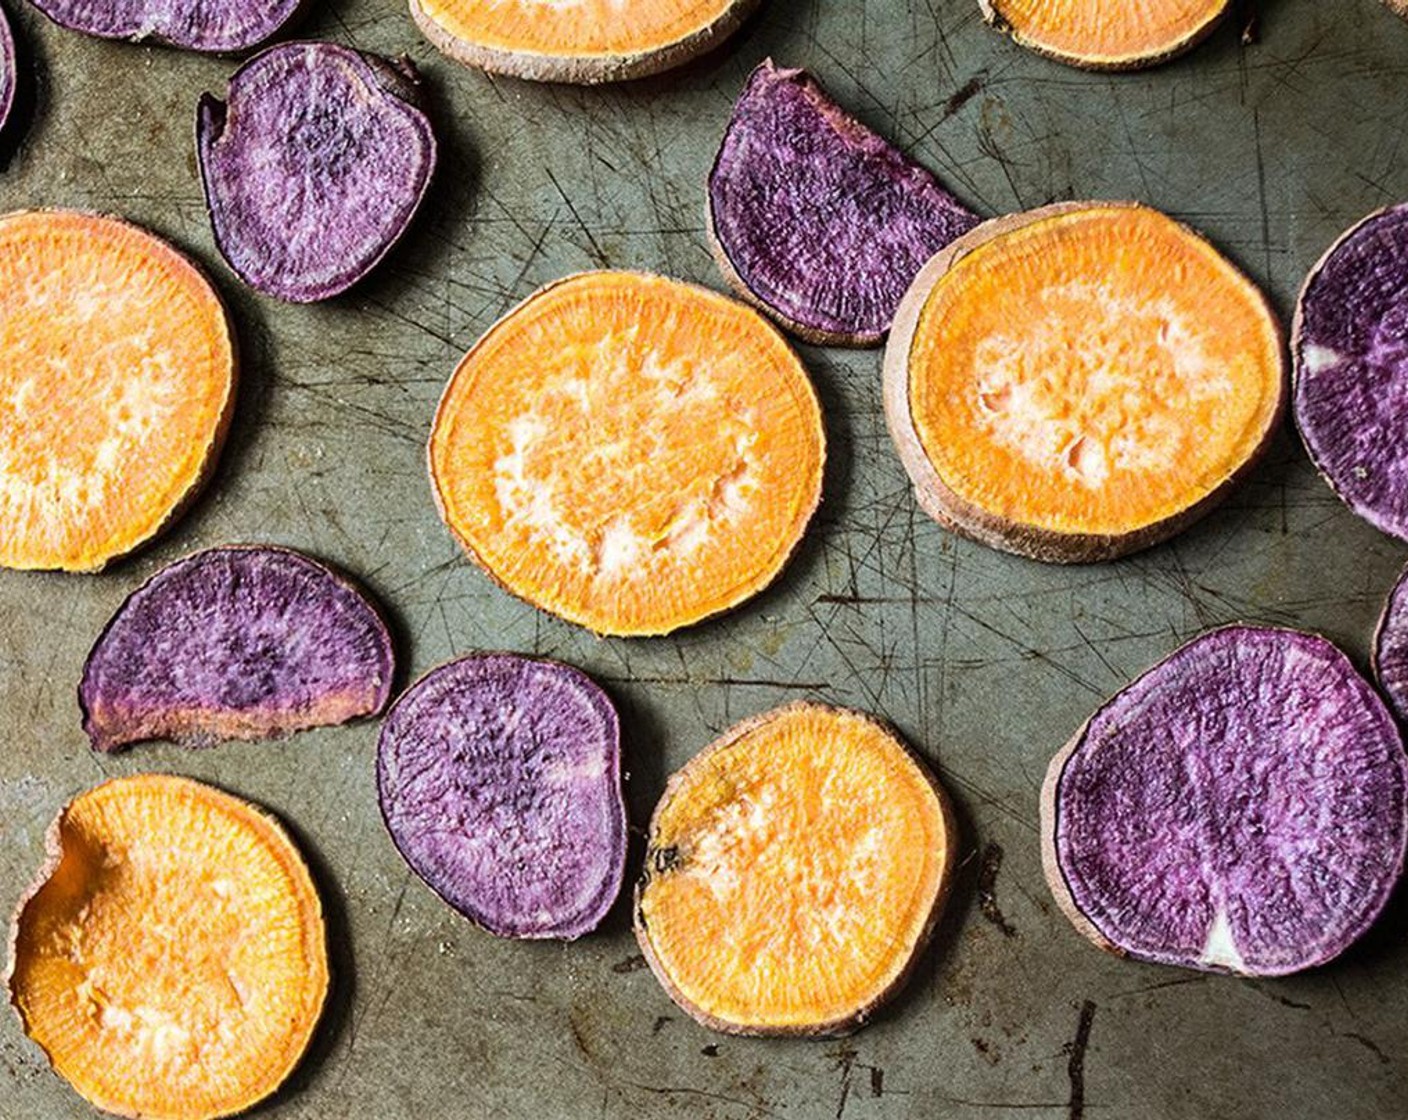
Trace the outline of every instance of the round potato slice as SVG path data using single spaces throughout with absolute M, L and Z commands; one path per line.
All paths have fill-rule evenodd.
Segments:
M 320 1015 L 330 980 L 321 904 L 304 860 L 282 828 L 257 807 L 185 777 L 148 774 L 110 780 L 76 798 L 62 810 L 49 833 L 50 859 L 17 911 L 11 933 L 9 994 L 26 1032 L 46 1052 L 54 1068 L 88 1101 L 105 1111 L 146 1120 L 201 1120 L 238 1113 L 274 1092 L 303 1055 Z
M 158 534 L 203 482 L 228 428 L 235 392 L 235 344 L 223 305 L 206 278 L 178 252 L 149 233 L 114 218 L 64 211 L 23 211 L 0 216 L 0 398 L 5 416 L 0 436 L 0 568 L 96 570 Z
M 1161 213 L 1133 202 L 1064 203 L 984 223 L 934 255 L 902 300 L 885 357 L 885 407 L 889 427 L 923 508 L 943 525 L 990 546 L 1049 562 L 1086 562 L 1113 558 L 1168 538 L 1207 512 L 1261 456 L 1280 422 L 1287 393 L 1282 333 L 1264 295 L 1207 241 Z
M 657 276 L 626 272 L 595 272 L 569 277 L 537 292 L 488 331 L 460 362 L 440 403 L 429 445 L 430 473 L 443 518 L 468 551 L 506 588 L 535 605 L 604 635 L 662 634 L 738 605 L 769 584 L 790 557 L 820 499 L 825 444 L 819 404 L 803 366 L 779 333 L 751 308 L 711 291 Z
M 680 1006 L 704 1025 L 731 1034 L 828 1036 L 855 1030 L 906 981 L 938 918 L 952 869 L 956 827 L 945 796 L 929 771 L 885 728 L 865 715 L 814 703 L 798 703 L 749 719 L 732 729 L 671 778 L 651 823 L 644 876 L 636 890 L 636 937 L 658 979 Z
M 1112 4 L 1098 0 L 978 0 L 987 21 L 1008 32 L 1017 43 L 1045 56 L 1082 68 L 1098 70 L 1129 70 L 1155 65 L 1183 53 L 1202 41 L 1230 10 L 1229 0 L 1141 0 L 1137 3 Z
M 760 0 L 409 0 L 412 16 L 432 45 L 454 59 L 488 71 L 531 80 L 591 84 L 643 77 L 675 67 L 713 48 L 734 32 L 757 6 Z

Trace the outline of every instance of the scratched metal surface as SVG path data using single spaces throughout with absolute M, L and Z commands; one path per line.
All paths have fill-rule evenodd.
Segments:
M 1222 510 L 1173 543 L 1120 563 L 1072 570 L 1037 566 L 951 538 L 917 512 L 882 425 L 877 354 L 803 349 L 825 404 L 832 451 L 822 512 L 780 584 L 733 615 L 667 640 L 601 641 L 512 600 L 461 558 L 436 516 L 423 470 L 423 444 L 439 390 L 458 356 L 494 318 L 545 280 L 592 265 L 641 266 L 716 285 L 701 229 L 702 183 L 733 95 L 763 56 L 814 68 L 840 99 L 930 164 L 971 204 L 989 213 L 1079 196 L 1141 198 L 1201 227 L 1271 290 L 1284 314 L 1307 267 L 1342 228 L 1372 208 L 1407 196 L 1408 28 L 1371 0 L 1266 2 L 1258 45 L 1242 47 L 1232 25 L 1187 59 L 1142 75 L 1088 76 L 1026 54 L 983 26 L 968 0 L 772 0 L 731 46 L 678 74 L 621 88 L 579 91 L 492 80 L 441 59 L 421 41 L 397 0 L 316 0 L 305 33 L 412 57 L 428 77 L 445 153 L 425 216 L 372 282 L 325 307 L 286 308 L 244 291 L 214 254 L 193 162 L 190 128 L 197 94 L 222 89 L 229 62 L 82 39 L 7 1 L 37 72 L 35 117 L 0 184 L 2 208 L 60 204 L 120 212 L 167 235 L 208 265 L 238 318 L 246 356 L 237 423 L 212 488 L 162 542 L 98 578 L 0 574 L 0 898 L 8 908 L 39 861 L 43 827 L 63 801 L 106 776 L 160 768 L 208 778 L 277 810 L 313 854 L 330 909 L 337 986 L 311 1057 L 261 1116 L 437 1120 L 452 1117 L 871 1117 L 1370 1118 L 1408 1114 L 1408 906 L 1401 900 L 1366 941 L 1335 966 L 1301 978 L 1260 984 L 1120 962 L 1089 947 L 1052 908 L 1039 868 L 1035 803 L 1045 763 L 1100 698 L 1201 628 L 1239 617 L 1323 629 L 1363 661 L 1373 619 L 1406 550 L 1349 516 L 1317 478 L 1291 435 Z M 965 864 L 950 912 L 909 991 L 871 1026 L 845 1043 L 742 1041 L 711 1035 L 679 1013 L 642 967 L 621 905 L 600 933 L 572 946 L 502 943 L 469 927 L 408 874 L 381 829 L 374 802 L 372 724 L 196 753 L 146 745 L 118 758 L 94 758 L 80 733 L 73 689 L 87 645 L 124 594 L 161 564 L 194 548 L 235 540 L 270 540 L 309 549 L 365 578 L 391 610 L 409 674 L 486 645 L 550 654 L 581 665 L 607 683 L 626 716 L 632 822 L 642 826 L 666 776 L 732 721 L 803 694 L 886 714 L 936 766 L 961 807 Z M 0 1117 L 38 1120 L 87 1114 L 7 1016 L 0 1020 Z

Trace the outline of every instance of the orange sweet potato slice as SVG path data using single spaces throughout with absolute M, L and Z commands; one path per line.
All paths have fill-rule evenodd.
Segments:
M 50 859 L 17 911 L 11 931 L 8 993 L 26 1032 L 47 1054 L 54 1068 L 89 1102 L 108 1112 L 151 1120 L 199 1120 L 238 1113 L 273 1092 L 300 1060 L 319 1017 L 330 980 L 320 899 L 301 856 L 283 829 L 256 807 L 199 782 L 163 774 L 113 779 L 79 796 L 61 811 L 49 833 Z
M 0 397 L 6 416 L 0 438 L 0 567 L 91 571 L 132 550 L 161 530 L 200 486 L 227 430 L 235 389 L 234 340 L 222 303 L 210 284 L 188 260 L 161 240 L 118 219 L 65 211 L 23 211 L 0 216 Z
M 648 274 L 605 271 L 579 274 L 543 288 L 489 330 L 460 362 L 440 403 L 429 446 L 430 473 L 443 518 L 469 552 L 501 585 L 529 602 L 604 635 L 664 634 L 737 605 L 765 587 L 785 565 L 820 499 L 825 440 L 819 404 L 803 366 L 777 330 L 748 306 L 705 289 Z
M 707 1027 L 733 1034 L 828 1036 L 856 1029 L 906 980 L 937 920 L 952 870 L 956 826 L 944 794 L 930 772 L 887 729 L 863 714 L 812 703 L 796 703 L 744 721 L 673 775 L 651 822 L 645 873 L 636 893 L 635 929 L 644 954 L 661 983 L 680 1006 Z
M 1153 65 L 1175 57 L 1204 40 L 1230 9 L 1230 0 L 1141 0 L 1137 3 L 1110 4 L 1104 0 L 978 0 L 987 21 L 1008 32 L 1017 43 L 1056 60 L 1084 68 L 1102 70 L 1128 70 Z
M 1273 312 L 1257 288 L 1200 236 L 1157 211 L 1132 203 L 1062 203 L 985 223 L 935 255 L 902 301 L 885 359 L 885 408 L 890 429 L 922 507 L 943 525 L 985 544 L 1048 562 L 1086 562 L 1113 558 L 1165 539 L 1205 514 L 1260 457 L 1280 421 L 1287 393 L 1282 334 Z
M 632 79 L 662 72 L 712 49 L 734 32 L 759 4 L 760 0 L 410 0 L 411 14 L 429 41 L 448 56 L 488 71 L 531 80 L 588 84 Z

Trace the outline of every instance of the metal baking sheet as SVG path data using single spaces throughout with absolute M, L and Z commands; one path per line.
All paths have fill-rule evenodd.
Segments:
M 1302 275 L 1341 229 L 1375 207 L 1408 197 L 1408 27 L 1372 0 L 1264 2 L 1258 43 L 1241 43 L 1242 12 L 1187 58 L 1141 75 L 1088 75 L 1025 53 L 981 23 L 974 0 L 772 0 L 725 49 L 674 74 L 613 88 L 573 89 L 493 79 L 439 57 L 419 36 L 399 0 L 316 0 L 302 34 L 411 57 L 425 74 L 443 139 L 443 163 L 422 218 L 370 282 L 326 306 L 287 307 L 244 290 L 214 252 L 191 149 L 195 101 L 203 90 L 220 92 L 234 63 L 63 33 L 17 0 L 5 0 L 36 73 L 34 120 L 0 180 L 2 207 L 76 206 L 123 214 L 169 237 L 208 266 L 237 316 L 245 362 L 235 429 L 210 490 L 158 544 L 97 578 L 0 572 L 0 900 L 9 907 L 40 861 L 42 830 L 63 801 L 108 775 L 167 769 L 211 780 L 275 809 L 313 855 L 330 914 L 337 985 L 311 1055 L 262 1116 L 286 1118 L 977 1118 L 1376 1118 L 1408 1115 L 1408 902 L 1400 899 L 1366 940 L 1333 966 L 1299 978 L 1259 983 L 1122 962 L 1094 950 L 1054 910 L 1039 868 L 1036 797 L 1046 762 L 1100 699 L 1203 627 L 1240 618 L 1323 630 L 1364 664 L 1372 624 L 1406 549 L 1351 516 L 1317 477 L 1291 433 L 1223 508 L 1174 542 L 1116 564 L 1058 569 L 1011 558 L 949 536 L 917 511 L 883 425 L 877 353 L 801 348 L 825 404 L 831 451 L 822 511 L 779 584 L 734 614 L 665 640 L 600 640 L 513 600 L 463 558 L 436 516 L 423 461 L 432 408 L 457 358 L 493 320 L 544 281 L 595 265 L 644 268 L 718 285 L 702 234 L 703 182 L 734 95 L 761 58 L 812 68 L 844 104 L 912 151 L 987 214 L 1076 197 L 1141 198 L 1201 228 L 1269 289 L 1286 318 Z M 887 715 L 936 767 L 961 808 L 963 869 L 947 916 L 910 989 L 868 1028 L 844 1042 L 748 1041 L 712 1035 L 678 1012 L 641 964 L 623 902 L 601 932 L 573 945 L 504 943 L 470 928 L 409 874 L 384 834 L 374 802 L 374 724 L 192 753 L 161 745 L 95 758 L 80 731 L 73 688 L 90 642 L 126 592 L 164 563 L 194 549 L 229 541 L 273 541 L 306 549 L 363 577 L 390 608 L 409 679 L 451 655 L 489 646 L 548 654 L 580 665 L 605 682 L 625 714 L 632 823 L 642 827 L 667 775 L 733 721 L 799 695 L 820 697 Z M 0 1026 L 0 1117 L 46 1120 L 89 1113 L 6 1015 Z

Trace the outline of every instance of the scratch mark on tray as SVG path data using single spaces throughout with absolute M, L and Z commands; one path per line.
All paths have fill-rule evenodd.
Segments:
M 1068 1120 L 1081 1120 L 1085 1112 L 1085 1060 L 1097 1006 L 1092 1000 L 1082 1002 L 1075 1039 L 1065 1047 L 1069 1057 L 1067 1069 L 1070 1086 L 1070 1097 L 1068 1105 Z

